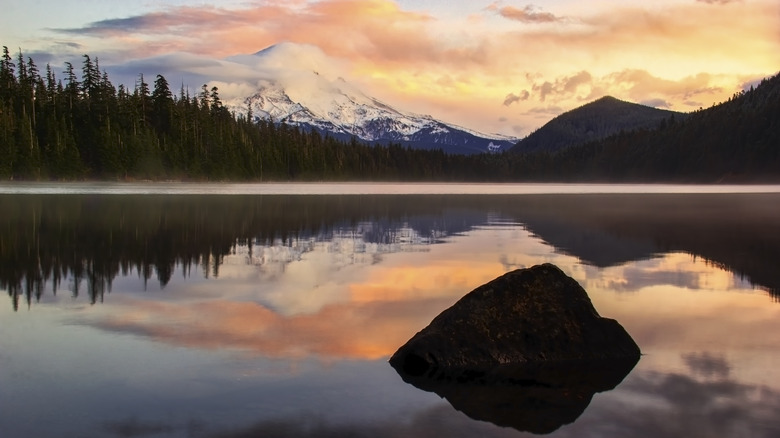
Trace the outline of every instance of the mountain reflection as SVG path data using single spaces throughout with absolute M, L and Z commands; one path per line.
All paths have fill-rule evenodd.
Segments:
M 92 195 L 1 195 L 0 205 L 0 287 L 7 290 L 17 308 L 22 297 L 29 303 L 40 299 L 48 286 L 56 291 L 65 280 L 76 297 L 85 290 L 91 303 L 102 300 L 117 276 L 135 273 L 146 281 L 154 277 L 165 287 L 177 269 L 186 275 L 198 266 L 207 275 L 219 276 L 224 257 L 245 246 L 253 263 L 279 262 L 290 263 L 310 249 L 313 242 L 333 242 L 335 251 L 369 256 L 370 262 L 378 262 L 384 253 L 415 250 L 483 225 L 520 224 L 562 253 L 574 255 L 586 263 L 604 268 L 669 252 L 685 252 L 704 259 L 780 296 L 780 276 L 775 265 L 780 256 L 780 194 L 696 194 L 613 195 L 382 195 L 370 196 L 194 195 L 142 196 Z M 276 256 L 267 250 L 277 248 Z

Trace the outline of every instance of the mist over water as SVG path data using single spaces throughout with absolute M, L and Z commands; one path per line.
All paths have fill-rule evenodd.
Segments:
M 515 194 L 598 194 L 707 193 L 780 193 L 780 185 L 714 185 L 644 184 L 587 184 L 543 183 L 500 184 L 488 183 L 381 183 L 374 182 L 358 183 L 338 183 L 324 182 L 302 183 L 184 183 L 180 182 L 160 183 L 156 182 L 128 183 L 74 183 L 65 182 L 54 185 L 50 183 L 26 183 L 0 184 L 0 194 L 119 194 L 222 195 L 380 195 L 405 194 L 432 195 Z

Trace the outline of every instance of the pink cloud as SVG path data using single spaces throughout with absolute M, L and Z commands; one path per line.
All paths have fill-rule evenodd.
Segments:
M 102 20 L 77 29 L 60 29 L 64 33 L 103 38 L 128 38 L 132 36 L 152 55 L 160 53 L 147 36 L 154 36 L 157 42 L 161 37 L 174 40 L 179 49 L 195 53 L 217 56 L 226 56 L 238 53 L 251 53 L 281 41 L 316 44 L 329 54 L 340 56 L 353 56 L 357 54 L 367 57 L 395 60 L 413 57 L 430 59 L 437 57 L 433 41 L 427 37 L 423 27 L 434 18 L 427 15 L 401 10 L 394 2 L 386 0 L 333 0 L 318 2 L 279 3 L 263 4 L 237 9 L 229 9 L 210 6 L 183 6 L 127 18 Z
M 476 15 L 456 19 L 440 17 L 401 8 L 397 2 L 389 0 L 301 0 L 293 2 L 269 1 L 248 3 L 243 7 L 188 6 L 172 7 L 138 16 L 94 22 L 82 28 L 61 30 L 90 52 L 116 64 L 127 64 L 126 60 L 153 58 L 176 51 L 216 58 L 252 53 L 283 41 L 315 45 L 327 55 L 339 59 L 367 92 L 403 109 L 425 112 L 454 123 L 467 124 L 507 116 L 510 109 L 521 108 L 516 114 L 526 114 L 531 108 L 530 101 L 544 101 L 554 106 L 569 107 L 588 99 L 627 90 L 633 102 L 659 98 L 677 106 L 683 98 L 677 86 L 646 78 L 630 83 L 612 73 L 642 70 L 656 78 L 674 82 L 705 72 L 714 76 L 753 77 L 774 73 L 780 60 L 780 40 L 778 36 L 778 3 L 774 0 L 743 2 L 710 0 L 716 7 L 693 1 L 652 8 L 636 4 L 608 9 L 594 8 L 578 16 L 561 17 L 531 5 L 509 6 L 496 1 Z M 728 97 L 734 90 L 710 97 L 713 84 L 700 87 L 697 81 L 687 81 L 690 97 L 701 93 L 708 103 Z M 107 47 L 106 53 L 96 53 L 92 47 Z M 531 94 L 527 100 L 518 91 L 527 90 Z M 556 23 L 552 25 L 518 25 L 514 22 L 534 24 Z M 472 126 L 481 130 L 500 129 Z
M 501 16 L 508 19 L 518 21 L 525 23 L 547 23 L 559 21 L 562 19 L 549 12 L 538 12 L 533 5 L 528 5 L 522 8 L 518 8 L 510 6 L 499 6 L 498 2 L 495 2 L 487 7 L 486 9 L 497 13 Z
M 720 4 L 720 5 L 732 3 L 740 3 L 743 1 L 741 0 L 697 0 L 695 1 L 710 4 Z

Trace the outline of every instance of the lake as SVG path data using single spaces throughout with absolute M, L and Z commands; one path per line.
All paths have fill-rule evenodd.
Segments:
M 0 184 L 0 291 L 7 297 L 0 309 L 0 434 L 4 437 L 431 437 L 532 437 L 533 421 L 553 421 L 551 437 L 780 437 L 780 186 L 336 184 Z M 533 400 L 523 388 L 513 388 L 498 406 L 474 410 L 457 401 L 486 396 L 472 387 L 446 398 L 406 383 L 386 361 L 398 347 L 469 291 L 509 271 L 542 263 L 554 263 L 584 286 L 600 315 L 618 320 L 640 346 L 643 356 L 615 389 L 579 396 L 575 410 Z M 490 420 L 497 409 L 525 420 L 521 426 Z

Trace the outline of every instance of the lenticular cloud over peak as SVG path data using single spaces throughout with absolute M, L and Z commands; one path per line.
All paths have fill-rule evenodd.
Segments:
M 332 80 L 347 74 L 347 66 L 324 53 L 319 47 L 313 45 L 284 42 L 263 49 L 251 55 L 240 55 L 227 58 L 227 61 L 233 62 L 249 66 L 255 69 L 257 74 L 265 79 L 279 79 L 279 76 L 296 72 L 313 72 Z

